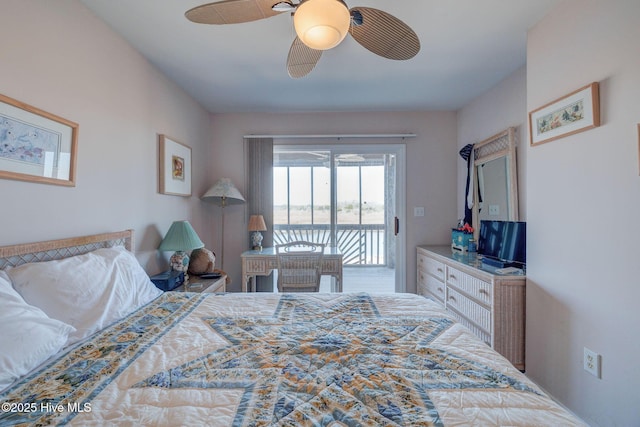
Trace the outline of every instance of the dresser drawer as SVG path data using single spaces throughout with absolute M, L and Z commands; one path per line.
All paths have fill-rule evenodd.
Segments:
M 418 262 L 418 269 L 423 271 L 431 275 L 444 282 L 445 276 L 445 265 L 441 262 L 434 259 L 426 256 L 422 254 L 418 253 L 417 264 Z
M 434 277 L 420 270 L 418 273 L 418 293 L 425 296 L 432 296 L 444 303 L 445 295 L 445 286 L 444 282 L 440 281 Z
M 226 290 L 226 276 L 223 275 L 220 279 L 217 280 L 212 283 L 201 292 L 205 293 L 210 293 L 225 292 Z
M 467 319 L 456 312 L 452 310 L 453 311 L 449 311 L 460 323 L 469 329 L 486 344 L 492 346 L 490 334 L 484 331 L 475 324 L 471 322 Z
M 453 289 L 449 287 L 448 291 L 447 302 L 447 307 L 452 308 L 461 314 L 486 332 L 491 331 L 491 312 L 481 305 Z
M 447 283 L 455 287 L 459 290 L 476 299 L 488 305 L 492 304 L 492 284 L 475 277 L 469 275 L 452 267 L 448 268 Z

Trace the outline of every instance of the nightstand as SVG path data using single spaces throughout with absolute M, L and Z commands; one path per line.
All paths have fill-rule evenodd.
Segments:
M 225 274 L 220 277 L 215 279 L 203 279 L 197 276 L 190 276 L 186 289 L 184 284 L 173 290 L 179 292 L 213 293 L 216 292 L 226 292 L 226 281 L 227 277 Z

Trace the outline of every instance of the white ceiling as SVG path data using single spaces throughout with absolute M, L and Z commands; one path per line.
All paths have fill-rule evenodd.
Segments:
M 393 15 L 412 27 L 421 41 L 421 51 L 409 61 L 394 61 L 377 56 L 361 46 L 349 36 L 337 47 L 324 53 L 315 69 L 305 78 L 293 79 L 287 75 L 286 61 L 290 45 L 295 37 L 291 16 L 286 13 L 260 21 L 222 26 L 195 24 L 184 18 L 184 11 L 207 1 L 195 0 L 81 0 L 84 4 L 138 50 L 152 63 L 210 111 L 215 113 L 228 112 L 365 111 L 456 110 L 490 88 L 524 64 L 526 59 L 526 32 L 560 0 L 346 0 L 349 7 L 360 6 L 380 9 Z

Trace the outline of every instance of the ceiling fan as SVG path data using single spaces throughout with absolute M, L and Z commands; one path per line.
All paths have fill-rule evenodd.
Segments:
M 322 51 L 335 47 L 350 33 L 357 42 L 370 51 L 385 58 L 397 60 L 409 60 L 420 51 L 420 42 L 414 31 L 399 19 L 383 11 L 367 7 L 354 7 L 349 9 L 343 0 L 301 0 L 295 4 L 289 0 L 224 0 L 195 7 L 187 11 L 185 15 L 191 22 L 218 25 L 249 22 L 267 18 L 286 12 L 291 12 L 297 35 L 290 48 L 287 60 L 287 71 L 292 78 L 304 77 L 312 71 L 322 55 Z

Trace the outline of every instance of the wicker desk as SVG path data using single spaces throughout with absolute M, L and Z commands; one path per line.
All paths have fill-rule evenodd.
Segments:
M 277 261 L 274 247 L 263 248 L 261 251 L 251 250 L 245 252 L 241 254 L 242 266 L 242 292 L 255 292 L 256 288 L 255 283 L 255 276 L 267 276 L 275 269 L 277 269 Z M 325 247 L 322 263 L 321 272 L 322 275 L 329 275 L 337 279 L 332 283 L 331 292 L 342 292 L 343 260 L 343 256 L 337 248 L 333 247 Z

